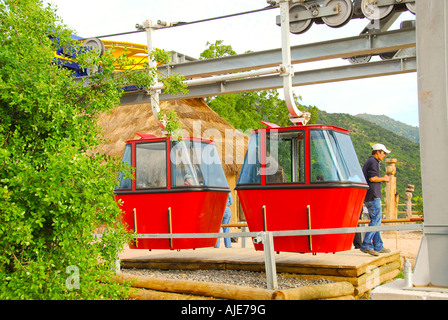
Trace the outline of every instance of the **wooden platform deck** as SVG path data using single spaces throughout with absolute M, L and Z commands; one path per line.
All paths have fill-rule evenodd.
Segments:
M 288 253 L 282 252 L 275 255 L 277 272 L 305 278 L 324 278 L 336 281 L 348 281 L 354 285 L 356 296 L 360 296 L 380 284 L 397 276 L 401 268 L 400 251 L 395 251 L 375 257 L 356 250 L 352 250 L 333 254 L 310 254 Z M 264 252 L 256 251 L 252 248 L 204 248 L 202 249 L 177 251 L 163 250 L 144 251 L 140 250 L 121 254 L 122 268 L 169 269 L 196 270 L 201 269 L 229 270 L 240 270 L 264 272 L 265 268 L 264 261 Z

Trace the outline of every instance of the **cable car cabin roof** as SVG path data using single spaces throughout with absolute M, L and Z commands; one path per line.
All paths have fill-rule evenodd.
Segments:
M 141 138 L 139 139 L 134 139 L 126 141 L 126 143 L 146 142 L 165 141 L 174 141 L 172 137 L 158 137 L 154 135 L 141 133 L 135 133 Z M 213 140 L 209 140 L 200 138 L 192 137 L 182 137 L 181 141 L 182 140 L 195 141 L 213 144 L 214 142 Z
M 343 133 L 347 133 L 347 135 L 350 131 L 346 129 L 340 127 L 329 125 L 316 124 L 304 125 L 291 126 L 287 127 L 282 127 L 272 123 L 262 121 L 263 124 L 267 126 L 266 128 L 254 129 L 253 132 L 258 132 L 264 130 L 270 130 L 287 131 L 291 131 L 305 129 L 327 129 L 339 131 Z
M 354 147 L 347 130 L 339 127 L 328 125 L 306 125 L 286 127 L 282 127 L 269 123 L 264 123 L 268 128 L 254 130 L 247 151 L 244 163 L 239 176 L 236 189 L 255 189 L 267 187 L 272 188 L 280 186 L 284 188 L 353 187 L 364 189 L 368 187 L 361 168 Z

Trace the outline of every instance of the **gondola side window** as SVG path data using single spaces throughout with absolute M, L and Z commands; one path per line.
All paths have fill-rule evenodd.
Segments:
M 329 130 L 311 130 L 311 182 L 345 182 L 366 183 L 354 148 L 350 138 L 347 134 Z
M 166 141 L 161 142 L 141 143 L 136 144 L 136 189 L 167 188 L 167 160 Z
M 237 184 L 261 184 L 261 142 L 260 133 L 253 133 L 250 139 L 242 168 L 241 169 Z
M 266 135 L 266 183 L 271 184 L 296 183 L 305 183 L 305 144 L 304 133 L 303 131 L 281 132 L 272 131 Z
M 171 152 L 170 156 L 172 169 L 172 187 L 228 187 L 227 181 L 216 149 L 215 145 L 211 143 L 205 143 L 198 141 L 194 141 L 182 140 L 184 141 L 172 142 Z
M 124 154 L 122 160 L 123 164 L 125 167 L 118 177 L 118 184 L 116 188 L 116 190 L 131 190 L 132 188 L 132 146 L 131 144 L 127 144 L 125 148 Z

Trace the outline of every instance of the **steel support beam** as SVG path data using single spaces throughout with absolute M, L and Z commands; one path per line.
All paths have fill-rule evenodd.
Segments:
M 368 63 L 304 71 L 294 72 L 293 83 L 293 87 L 315 84 L 325 83 L 358 79 L 407 73 L 416 72 L 416 57 L 406 57 L 408 58 L 386 60 Z M 159 100 L 171 100 L 212 96 L 226 94 L 282 88 L 283 80 L 280 76 L 276 75 L 267 76 L 213 83 L 188 87 L 189 91 L 187 95 L 170 95 L 160 94 Z M 122 97 L 121 104 L 127 104 L 149 102 L 150 98 L 144 91 L 140 92 L 132 92 L 128 93 Z
M 291 47 L 291 62 L 295 64 L 339 58 L 344 58 L 368 54 L 375 54 L 415 47 L 416 43 L 416 32 L 413 28 L 373 34 L 365 34 L 353 37 Z M 166 74 L 177 73 L 184 76 L 188 79 L 207 77 L 219 74 L 220 75 L 241 71 L 254 70 L 276 66 L 282 64 L 282 53 L 281 49 L 270 50 L 212 59 L 192 61 L 173 65 L 169 68 L 165 66 L 158 67 L 159 71 Z M 414 57 L 398 60 L 388 60 L 362 65 L 354 65 L 298 72 L 294 74 L 292 86 L 297 86 L 346 80 L 397 74 L 416 71 Z M 169 100 L 210 96 L 233 93 L 271 89 L 277 89 L 282 87 L 282 78 L 276 75 L 229 81 L 217 81 L 212 83 L 189 87 L 189 94 L 185 96 L 180 95 L 174 96 L 160 93 L 159 100 Z M 127 92 L 122 98 L 122 104 L 147 102 L 151 99 L 144 91 Z
M 404 29 L 372 34 L 364 34 L 352 37 L 321 42 L 301 45 L 291 47 L 291 60 L 292 64 L 296 64 L 338 58 L 345 58 L 362 55 L 371 54 L 376 54 L 393 51 L 416 46 L 416 33 L 415 29 Z M 281 49 L 274 49 L 269 50 L 211 59 L 200 60 L 167 66 L 161 66 L 157 68 L 161 73 L 166 74 L 176 73 L 184 76 L 187 78 L 204 77 L 216 74 L 223 74 L 251 70 L 268 67 L 277 66 L 282 63 L 282 54 Z
M 425 1 L 416 1 L 418 18 L 417 23 L 418 88 L 420 141 L 421 155 L 421 168 L 425 222 L 424 235 L 414 270 L 413 285 L 448 287 L 448 234 L 448 209 L 446 201 L 446 187 L 448 179 L 448 171 L 446 167 L 448 156 L 448 30 L 448 0 L 427 0 Z

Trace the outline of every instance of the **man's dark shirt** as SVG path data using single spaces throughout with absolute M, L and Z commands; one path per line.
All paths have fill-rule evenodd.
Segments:
M 381 198 L 381 182 L 371 182 L 369 179 L 376 176 L 380 178 L 379 160 L 372 156 L 366 161 L 363 167 L 363 173 L 366 180 L 369 186 L 369 189 L 366 194 L 365 202 L 372 201 L 376 198 Z

